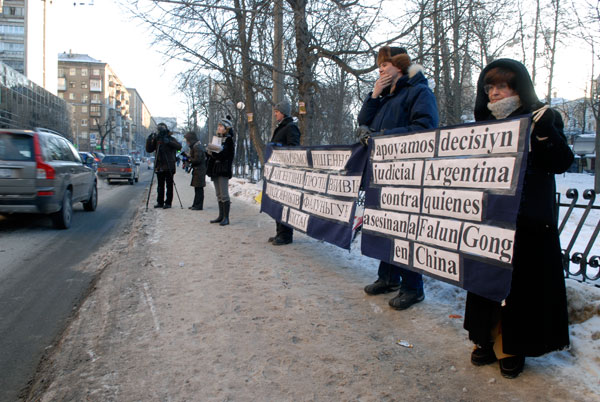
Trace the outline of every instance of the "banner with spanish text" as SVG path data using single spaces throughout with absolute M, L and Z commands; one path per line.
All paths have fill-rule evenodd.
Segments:
M 280 222 L 319 240 L 323 240 L 346 249 L 350 249 L 353 233 L 353 227 L 359 190 L 368 157 L 368 149 L 360 144 L 349 146 L 277 147 L 267 146 L 261 210 Z
M 433 130 L 399 135 L 375 136 L 369 140 L 369 161 L 365 178 L 366 188 L 361 251 L 364 255 L 404 267 L 456 285 L 493 300 L 501 301 L 508 295 L 511 283 L 515 228 L 526 164 L 531 118 L 527 117 L 441 128 Z

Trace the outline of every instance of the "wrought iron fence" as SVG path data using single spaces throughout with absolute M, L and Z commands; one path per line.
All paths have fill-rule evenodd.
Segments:
M 567 246 L 563 248 L 562 252 L 563 260 L 563 267 L 565 271 L 565 276 L 585 282 L 590 282 L 600 287 L 600 249 L 593 250 L 594 244 L 600 232 L 600 218 L 593 213 L 590 215 L 592 211 L 596 210 L 600 211 L 600 205 L 594 205 L 596 198 L 596 194 L 594 190 L 589 189 L 584 191 L 583 198 L 588 203 L 577 204 L 579 197 L 578 189 L 568 189 L 565 195 L 571 201 L 568 203 L 562 203 L 560 193 L 556 193 L 557 213 L 559 216 L 561 208 L 566 208 L 558 229 L 560 236 L 567 226 L 571 228 L 576 221 L 576 227 L 572 233 Z M 589 233 L 589 230 L 581 230 L 585 227 L 592 227 L 594 219 L 597 219 L 596 225 L 589 239 L 585 239 L 585 234 Z M 577 216 L 580 209 L 584 209 L 580 217 Z M 561 236 L 561 242 L 563 245 L 568 243 L 562 241 L 565 237 Z M 570 219 L 571 223 L 567 225 Z

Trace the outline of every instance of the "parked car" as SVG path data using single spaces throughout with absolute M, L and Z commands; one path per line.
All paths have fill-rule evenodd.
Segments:
M 114 180 L 128 180 L 130 185 L 132 185 L 139 180 L 139 164 L 136 164 L 132 157 L 127 155 L 106 155 L 100 164 L 99 164 L 97 173 L 99 178 L 106 179 L 109 184 Z
M 105 156 L 105 154 L 101 152 L 95 151 L 90 152 L 93 154 L 97 163 L 99 164 Z
M 98 167 L 98 163 L 96 160 L 96 158 L 92 153 L 88 152 L 79 152 L 80 157 L 84 165 L 85 165 L 91 168 L 96 172 Z
M 0 129 L 0 213 L 6 214 L 17 213 L 40 213 L 50 215 L 56 228 L 70 228 L 74 202 L 82 202 L 86 211 L 94 211 L 97 206 L 97 184 L 95 172 L 89 167 L 84 165 L 77 151 L 69 141 L 59 134 L 50 130 L 36 128 L 35 130 Z

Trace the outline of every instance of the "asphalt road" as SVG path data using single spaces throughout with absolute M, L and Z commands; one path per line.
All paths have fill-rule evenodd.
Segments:
M 129 225 L 139 204 L 147 202 L 144 194 L 150 183 L 151 172 L 142 168 L 140 181 L 133 186 L 126 183 L 109 185 L 99 180 L 99 198 L 97 211 L 86 213 L 80 203 L 74 206 L 72 225 L 68 230 L 54 230 L 50 218 L 34 215 L 22 215 L 0 218 L 0 401 L 18 401 L 20 391 L 28 384 L 45 350 L 62 332 L 72 311 L 76 309 L 94 279 L 94 275 L 77 269 L 78 265 Z

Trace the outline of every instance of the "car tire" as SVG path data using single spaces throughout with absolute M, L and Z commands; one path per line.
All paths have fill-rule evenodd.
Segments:
M 85 211 L 95 211 L 97 207 L 97 198 L 98 196 L 96 183 L 94 183 L 92 189 L 92 191 L 88 200 L 82 203 Z
M 60 229 L 68 229 L 71 225 L 73 211 L 71 190 L 66 189 L 63 198 L 61 208 L 60 210 L 52 214 L 52 218 L 55 228 Z

